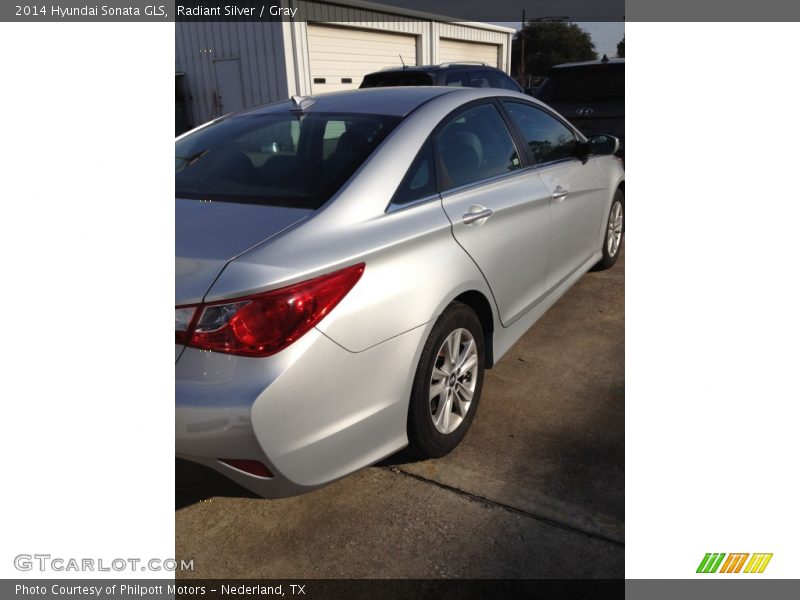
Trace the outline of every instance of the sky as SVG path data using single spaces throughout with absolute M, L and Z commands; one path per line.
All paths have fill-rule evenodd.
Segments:
M 598 56 L 598 58 L 605 54 L 612 58 L 616 55 L 616 45 L 624 36 L 624 22 L 579 22 L 575 23 L 590 34 L 595 45 Z M 496 23 L 494 24 L 520 29 L 520 22 L 515 23 Z
M 616 56 L 618 42 L 624 38 L 624 23 L 620 22 L 600 22 L 580 23 L 575 23 L 590 34 L 594 43 L 599 58 L 605 53 L 610 58 Z

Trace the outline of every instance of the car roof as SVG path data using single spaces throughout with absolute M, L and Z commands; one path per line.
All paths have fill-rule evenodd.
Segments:
M 624 58 L 614 58 L 608 59 L 607 57 L 604 61 L 603 59 L 589 61 L 566 63 L 559 64 L 551 67 L 551 71 L 576 68 L 599 67 L 624 64 Z
M 458 92 L 469 88 L 422 86 L 420 87 L 393 87 L 358 89 L 297 98 L 311 101 L 300 113 L 333 113 L 370 114 L 403 117 L 430 100 L 446 94 Z M 279 112 L 294 108 L 296 104 L 290 100 L 239 111 L 236 116 L 241 116 Z

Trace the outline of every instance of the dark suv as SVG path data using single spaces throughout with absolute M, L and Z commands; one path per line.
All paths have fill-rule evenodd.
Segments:
M 360 88 L 404 86 L 447 86 L 509 89 L 518 92 L 523 91 L 517 83 L 501 70 L 489 66 L 484 63 L 449 63 L 438 65 L 391 68 L 365 75 Z
M 535 93 L 536 97 L 552 107 L 571 122 L 587 137 L 596 134 L 609 134 L 618 137 L 620 141 L 619 155 L 624 156 L 624 92 L 625 86 L 624 59 L 609 59 L 604 56 L 602 60 L 557 65 L 551 68 L 547 77 Z

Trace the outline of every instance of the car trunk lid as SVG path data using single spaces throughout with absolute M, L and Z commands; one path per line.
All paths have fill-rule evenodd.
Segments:
M 260 244 L 311 214 L 313 209 L 224 202 L 207 202 L 198 200 L 176 199 L 176 259 L 175 300 L 176 306 L 199 303 L 228 262 L 255 246 Z

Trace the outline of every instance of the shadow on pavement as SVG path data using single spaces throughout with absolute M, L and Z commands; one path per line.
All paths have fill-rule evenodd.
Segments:
M 199 464 L 176 458 L 175 469 L 175 511 L 214 497 L 243 498 L 260 498 L 259 496 L 242 487 L 214 470 Z M 378 467 L 392 467 L 413 464 L 422 460 L 405 450 L 402 450 L 374 465 Z
M 404 449 L 388 457 L 373 466 L 380 467 L 392 467 L 399 466 L 421 462 L 423 460 L 416 456 L 406 449 Z
M 258 496 L 213 470 L 202 465 L 188 461 L 176 459 L 175 468 L 175 509 L 178 510 L 214 497 L 258 498 Z

